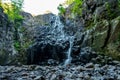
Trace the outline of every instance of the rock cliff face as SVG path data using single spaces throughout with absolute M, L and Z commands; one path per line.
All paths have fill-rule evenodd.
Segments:
M 97 56 L 95 52 L 93 52 L 91 48 L 84 46 L 86 45 L 85 42 L 86 40 L 87 38 L 86 33 L 82 33 L 82 31 L 80 35 L 78 35 L 79 37 L 78 41 L 75 32 L 76 34 L 77 27 L 75 26 L 67 26 L 67 27 L 62 24 L 60 20 L 59 16 L 54 16 L 56 15 L 47 14 L 50 16 L 47 18 L 44 18 L 43 21 L 47 21 L 45 19 L 48 21 L 49 25 L 39 26 L 34 27 L 33 32 L 34 30 L 34 41 L 32 45 L 28 48 L 27 53 L 27 64 L 32 64 L 49 65 L 55 65 L 62 64 L 66 65 L 70 63 L 73 63 L 80 64 L 80 62 L 82 63 L 86 63 L 90 61 L 92 58 Z M 79 29 L 78 31 L 82 30 L 83 29 Z M 41 17 L 40 20 L 42 20 Z M 48 20 L 49 18 L 50 20 L 50 21 Z M 86 37 L 86 39 L 84 38 Z M 77 63 L 75 62 L 79 62 Z
M 64 64 L 66 65 L 70 63 L 80 64 L 83 63 L 87 63 L 98 56 L 96 53 L 100 53 L 108 55 L 115 59 L 120 59 L 120 29 L 120 11 L 119 7 L 118 0 L 84 0 L 83 2 L 81 15 L 73 15 L 71 9 L 74 4 L 70 5 L 66 10 L 65 16 L 61 15 L 57 16 L 51 13 L 40 15 L 33 17 L 31 14 L 23 12 L 20 14 L 22 14 L 24 18 L 23 23 L 20 28 L 19 27 L 18 33 L 20 37 L 20 46 L 21 46 L 18 51 L 19 54 L 15 54 L 13 39 L 14 30 L 12 25 L 5 14 L 4 14 L 2 9 L 0 9 L 0 57 L 1 59 L 0 64 L 13 64 L 13 62 L 25 62 L 27 57 L 27 64 L 34 64 L 51 65 Z M 16 59 L 12 57 L 16 56 Z
M 99 52 L 103 54 L 106 54 L 110 56 L 115 59 L 119 59 L 120 55 L 119 49 L 120 45 L 120 35 L 119 31 L 120 25 L 119 27 L 120 21 L 119 23 L 120 19 L 119 17 L 120 15 L 119 5 L 117 0 L 101 0 L 103 1 L 97 0 L 85 0 L 83 1 L 82 10 L 82 14 L 80 15 L 73 15 L 71 11 L 72 5 L 69 6 L 66 10 L 66 12 L 64 16 L 63 15 L 61 16 L 60 14 L 60 19 L 61 21 L 57 21 L 53 15 L 49 14 L 49 15 L 40 16 L 35 17 L 35 21 L 38 26 L 40 26 L 44 25 L 44 29 L 43 27 L 37 27 L 32 30 L 39 33 L 35 33 L 35 38 L 34 36 L 35 42 L 35 44 L 31 46 L 28 50 L 28 64 L 37 64 L 47 61 L 45 62 L 49 62 L 49 59 L 53 59 L 53 63 L 55 59 L 56 60 L 61 63 L 62 62 L 63 63 L 68 60 L 68 62 L 74 63 L 78 64 L 85 63 L 89 62 L 92 58 L 97 56 L 95 52 L 93 51 Z M 64 27 L 61 27 L 60 23 L 61 22 L 63 22 L 61 24 L 64 24 Z M 71 40 L 71 35 L 73 38 L 72 43 Z M 46 22 L 45 18 L 46 20 L 47 18 L 47 23 Z M 63 36 L 65 37 L 61 37 L 61 35 Z M 46 17 L 49 16 L 49 18 Z M 57 39 L 61 38 L 60 39 L 60 40 Z M 40 24 L 37 23 L 39 22 Z M 44 23 L 45 23 L 47 24 L 43 24 Z M 52 56 L 47 56 L 50 55 Z M 72 57 L 72 61 L 71 59 Z
M 0 10 L 0 66 L 2 64 L 3 65 L 13 63 L 14 58 L 13 60 L 15 54 L 14 50 L 13 41 L 13 27 L 12 23 L 9 22 L 8 19 L 7 15 L 3 13 L 3 9 L 1 7 Z
M 74 25 L 76 25 L 77 29 L 75 34 L 78 40 L 80 41 L 79 34 L 84 33 L 88 34 L 86 42 L 86 46 L 91 46 L 94 50 L 99 52 L 103 52 L 103 54 L 107 54 L 111 56 L 116 59 L 119 59 L 120 55 L 119 49 L 120 43 L 120 24 L 120 13 L 119 4 L 118 0 L 89 0 L 85 0 L 83 1 L 82 10 L 82 15 L 77 15 L 72 18 L 70 10 L 72 5 L 71 6 L 67 8 L 66 13 L 63 17 L 65 19 L 64 22 L 67 28 L 69 26 L 74 26 L 72 25 L 72 21 L 74 21 Z M 83 31 L 77 31 L 82 28 Z M 68 22 L 70 23 L 69 25 L 67 24 Z M 79 45 L 81 45 L 80 43 Z
M 46 65 L 44 64 L 50 65 L 50 64 L 54 65 L 59 64 L 59 63 L 64 61 L 66 58 L 66 52 L 69 44 L 68 40 L 61 39 L 64 37 L 64 32 L 62 31 L 63 27 L 63 26 L 60 22 L 58 17 L 54 15 L 48 14 L 46 14 L 42 16 L 42 18 L 35 17 L 35 22 L 37 21 L 36 20 L 48 23 L 48 25 L 44 24 L 44 26 L 38 25 L 40 26 L 36 26 L 39 24 L 36 25 L 36 23 L 35 23 L 36 27 L 35 26 L 33 30 L 34 32 L 34 37 L 33 41 L 34 39 L 33 45 L 30 46 L 27 51 L 28 55 L 26 56 L 28 57 L 27 64 L 37 64 Z
M 31 43 L 33 38 L 32 33 L 32 31 L 33 27 L 32 29 L 31 24 L 33 23 L 32 19 L 33 21 L 33 16 L 32 18 L 31 14 L 25 12 L 21 12 L 21 14 L 24 18 L 23 22 L 19 29 L 18 30 L 19 33 L 17 33 L 19 37 L 19 42 L 20 40 L 21 47 L 19 47 L 19 46 L 20 45 L 16 43 L 14 39 L 15 38 L 14 34 L 15 36 L 15 30 L 14 26 L 15 24 L 9 20 L 7 15 L 4 13 L 2 8 L 0 8 L 0 59 L 1 59 L 0 61 L 0 65 L 7 65 L 23 63 L 25 64 L 26 63 L 25 58 L 26 60 L 26 48 L 28 48 L 28 47 Z M 16 46 L 18 46 L 18 48 L 16 49 Z M 19 49 L 19 51 L 17 50 L 18 49 Z

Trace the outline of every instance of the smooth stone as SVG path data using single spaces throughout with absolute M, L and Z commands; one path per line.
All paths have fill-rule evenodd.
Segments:
M 119 80 L 120 80 L 120 73 L 117 78 Z
M 34 78 L 34 80 L 46 80 L 41 76 L 36 76 L 38 77 Z
M 50 79 L 51 80 L 57 79 L 56 78 L 56 74 L 53 74 Z
M 92 63 L 87 63 L 85 66 L 85 68 L 94 68 L 94 64 Z
M 120 62 L 115 60 L 113 62 L 112 60 L 113 64 L 118 65 L 116 64 L 120 64 Z
M 78 73 L 78 77 L 83 78 L 84 76 L 83 72 L 82 74 L 81 72 L 79 75 Z

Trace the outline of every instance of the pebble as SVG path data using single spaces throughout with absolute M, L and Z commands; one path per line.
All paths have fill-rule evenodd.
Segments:
M 36 76 L 38 77 L 34 78 L 34 80 L 41 80 L 42 77 L 40 76 Z
M 85 65 L 85 68 L 94 68 L 94 64 L 93 63 L 89 63 Z
M 21 76 L 28 76 L 28 73 L 24 72 L 24 74 L 23 72 Z
M 84 77 L 83 73 L 81 73 L 77 75 L 79 76 L 77 77 L 83 78 Z
M 115 60 L 113 61 L 112 61 L 114 65 L 120 64 L 120 62 Z

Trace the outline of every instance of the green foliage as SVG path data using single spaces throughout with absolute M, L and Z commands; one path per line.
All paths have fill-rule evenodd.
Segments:
M 119 11 L 118 9 L 118 12 L 113 11 L 112 7 L 111 7 L 110 3 L 106 2 L 105 7 L 106 5 L 107 13 L 107 19 L 110 20 L 116 17 Z M 118 3 L 119 9 L 120 7 L 120 3 Z
M 70 5 L 71 4 L 76 0 L 66 0 L 65 3 L 65 4 Z
M 0 7 L 2 7 L 2 0 L 0 0 Z
M 15 49 L 18 51 L 20 51 L 20 46 L 21 48 L 20 43 L 21 42 L 16 41 L 15 40 L 14 45 Z
M 107 13 L 110 19 L 112 13 L 111 10 L 110 4 L 107 2 L 106 1 L 106 6 L 105 4 L 107 11 Z
M 74 0 L 73 4 L 74 2 L 74 4 L 71 10 L 73 14 L 77 15 L 81 15 L 82 11 L 82 8 L 83 0 Z
M 4 10 L 4 11 L 8 16 L 10 21 L 15 22 L 13 21 L 19 20 L 20 21 L 21 20 L 22 22 L 23 18 L 20 14 L 21 8 L 22 10 L 23 0 L 11 0 L 11 3 L 4 3 L 2 4 L 0 0 L 0 4 L 1 6 Z
M 21 45 L 21 43 L 19 39 L 20 39 L 19 36 L 19 27 L 20 27 L 23 20 L 23 16 L 21 14 L 23 2 L 23 0 L 11 0 L 11 3 L 1 3 L 1 5 L 4 10 L 4 12 L 8 15 L 8 19 L 11 23 L 12 21 L 14 25 L 13 24 L 14 28 L 14 46 L 17 51 L 20 51 Z
M 63 13 L 65 12 L 65 8 L 63 6 L 67 5 L 71 5 L 72 6 L 71 11 L 72 14 L 77 15 L 81 15 L 82 13 L 82 8 L 83 0 L 66 0 L 65 2 L 59 10 L 62 14 Z M 61 5 L 60 4 L 60 6 L 61 6 Z
M 71 5 L 69 4 L 73 4 L 72 9 L 71 7 L 71 12 L 75 15 L 81 15 L 82 11 L 82 8 L 83 0 L 67 0 L 66 3 L 66 4 Z
M 118 0 L 118 5 L 120 9 L 120 0 Z
M 64 16 L 64 15 L 66 11 L 62 4 L 60 4 L 57 9 L 59 10 L 60 14 Z
M 22 8 L 23 0 L 16 0 L 18 1 L 12 0 L 12 7 L 13 7 L 10 13 L 7 13 L 11 15 L 9 17 L 13 20 L 19 22 L 23 20 L 23 18 L 20 14 L 20 12 Z

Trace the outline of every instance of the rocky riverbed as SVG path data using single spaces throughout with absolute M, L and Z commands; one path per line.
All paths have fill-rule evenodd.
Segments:
M 0 66 L 0 80 L 120 80 L 120 62 L 116 61 L 112 61 L 114 62 L 110 65 L 111 64 L 100 65 L 102 64 L 95 64 L 91 62 L 84 65 L 75 65 L 59 66 L 47 66 L 31 65 L 14 66 Z

